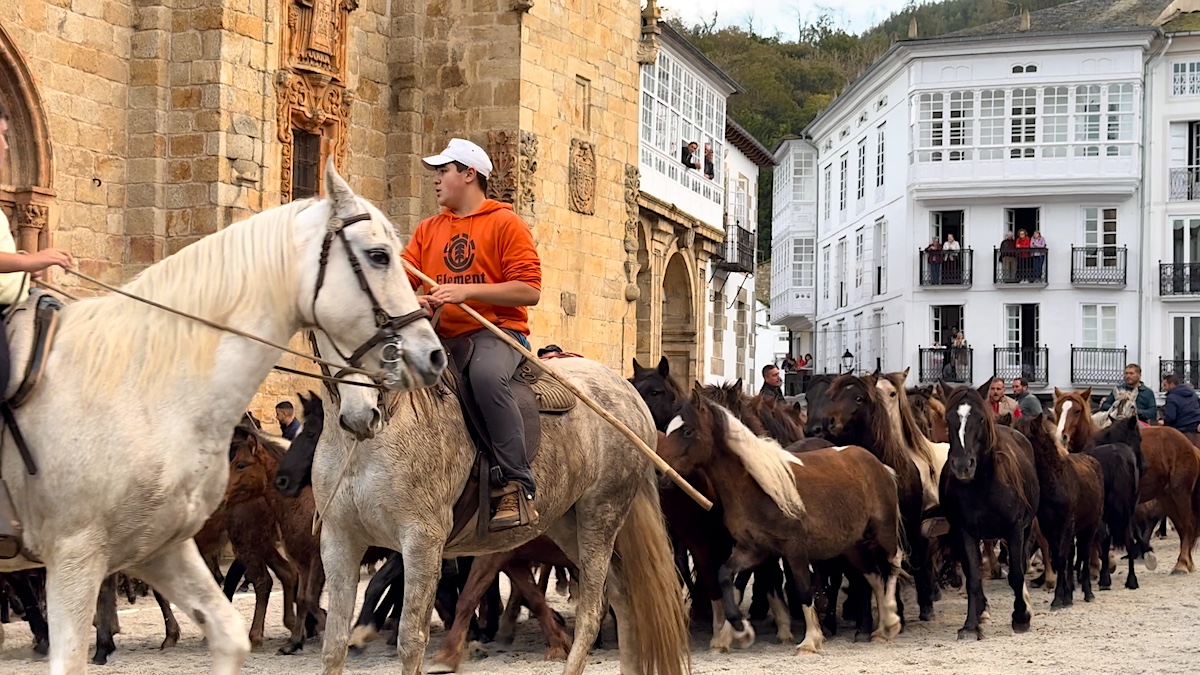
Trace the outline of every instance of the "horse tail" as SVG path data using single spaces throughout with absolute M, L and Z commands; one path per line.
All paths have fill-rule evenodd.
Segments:
M 663 516 L 658 501 L 658 494 L 653 484 L 647 482 L 641 486 L 615 542 L 614 566 L 631 612 L 632 623 L 630 635 L 636 635 L 638 672 L 648 675 L 683 675 L 690 672 L 690 639 L 681 591 L 681 582 L 676 566 L 668 563 L 673 557 Z

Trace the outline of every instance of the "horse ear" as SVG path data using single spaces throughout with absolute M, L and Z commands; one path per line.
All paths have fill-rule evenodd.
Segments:
M 337 171 L 331 154 L 327 162 L 325 170 L 324 190 L 327 197 L 332 200 L 334 213 L 338 215 L 353 215 L 358 212 L 359 208 L 356 203 L 355 194 L 348 184 Z
M 1054 386 L 1054 398 L 1056 401 L 1060 399 L 1063 395 L 1060 389 L 1056 386 L 1055 388 Z
M 738 378 L 738 379 L 734 384 L 734 389 L 737 391 L 741 391 L 743 387 L 743 380 L 742 378 Z
M 906 382 L 909 375 L 911 367 L 906 367 L 903 372 L 904 379 Z
M 1090 402 L 1092 394 L 1092 387 L 1089 386 L 1082 394 L 1085 402 L 1091 403 Z
M 669 361 L 665 355 L 660 358 L 657 368 L 659 374 L 664 377 L 668 377 L 670 373 L 669 370 L 670 370 Z
M 644 369 L 638 362 L 636 358 L 632 358 L 632 365 L 635 376 L 647 369 Z

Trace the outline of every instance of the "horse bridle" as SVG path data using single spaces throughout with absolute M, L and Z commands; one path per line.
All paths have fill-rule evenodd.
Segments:
M 381 361 L 385 364 L 397 363 L 403 359 L 403 339 L 398 331 L 419 320 L 428 318 L 428 314 L 423 308 L 398 316 L 391 315 L 382 307 L 370 286 L 361 266 L 361 262 L 351 246 L 345 234 L 346 227 L 371 219 L 370 213 L 360 213 L 344 220 L 335 216 L 330 220 L 322 245 L 312 304 L 312 315 L 314 323 L 325 333 L 334 350 L 347 366 L 362 370 L 361 360 L 368 352 L 382 343 Z M 321 326 L 316 313 L 316 305 L 325 277 L 332 245 L 335 237 L 341 241 L 346 251 L 349 262 L 361 289 L 370 301 L 377 330 L 374 335 L 347 356 L 339 348 L 330 333 Z M 385 386 L 395 384 L 396 376 L 389 371 L 382 380 L 375 383 Z M 344 369 L 332 376 L 339 379 L 348 371 Z M 316 349 L 315 339 L 312 346 Z

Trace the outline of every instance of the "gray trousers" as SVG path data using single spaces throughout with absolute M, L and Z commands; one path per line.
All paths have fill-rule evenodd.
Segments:
M 496 459 L 506 481 L 514 481 L 520 485 L 529 499 L 535 495 L 535 485 L 526 450 L 526 442 L 521 413 L 510 387 L 511 378 L 523 356 L 487 330 L 472 334 L 474 349 L 467 373 L 473 394 L 497 455 Z

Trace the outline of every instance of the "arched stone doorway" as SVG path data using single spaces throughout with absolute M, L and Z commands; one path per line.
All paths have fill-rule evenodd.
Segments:
M 676 251 L 669 259 L 663 276 L 662 353 L 669 361 L 672 374 L 681 385 L 688 389 L 696 379 L 697 342 L 693 288 L 689 269 L 682 253 Z
M 54 193 L 52 189 L 53 167 L 46 116 L 32 76 L 9 34 L 0 25 L 0 104 L 8 114 L 8 150 L 4 163 L 0 165 L 0 208 L 7 215 L 19 249 L 33 252 L 48 245 L 48 220 Z

